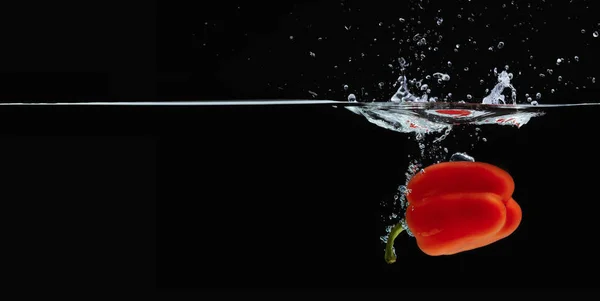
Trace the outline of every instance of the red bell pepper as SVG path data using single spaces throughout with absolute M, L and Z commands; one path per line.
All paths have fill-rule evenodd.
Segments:
M 407 199 L 409 203 L 405 218 L 406 224 L 415 237 L 419 248 L 425 253 L 432 256 L 449 255 L 482 247 L 509 236 L 516 230 L 522 219 L 521 209 L 512 197 L 514 186 L 513 178 L 505 171 L 498 167 L 486 163 L 461 161 L 440 163 L 428 167 L 416 175 L 409 181 Z M 404 228 L 399 223 L 392 230 L 388 239 L 385 258 L 388 263 L 396 262 L 393 247 L 394 240 Z

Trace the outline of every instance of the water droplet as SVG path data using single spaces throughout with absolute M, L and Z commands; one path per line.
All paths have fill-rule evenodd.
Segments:
M 559 82 L 562 81 L 562 76 L 558 76 L 557 79 Z
M 384 82 L 379 82 L 379 84 L 378 84 L 380 88 L 383 88 L 384 86 Z
M 498 43 L 497 48 L 500 49 L 501 49 L 505 46 L 504 41 L 503 43 L 502 41 Z
M 447 65 L 448 63 L 448 67 L 452 67 L 452 62 L 450 61 L 448 61 Z
M 399 18 L 399 20 L 402 24 L 403 23 L 406 21 L 404 18 Z
M 294 39 L 294 36 L 290 36 L 289 39 L 292 40 Z
M 437 72 L 433 74 L 434 79 L 435 78 L 438 79 L 438 82 L 443 81 L 448 81 L 450 80 L 450 76 L 447 74 L 442 73 L 438 72 Z
M 469 67 L 465 67 L 464 70 L 465 71 L 469 71 Z
M 547 69 L 547 73 L 550 75 L 554 74 L 553 73 L 553 70 L 551 69 Z
M 578 56 L 574 56 L 574 60 L 577 62 L 579 62 L 579 58 L 580 59 Z
M 551 89 L 551 93 L 555 93 L 555 89 Z
M 544 79 L 545 75 L 544 73 L 540 73 L 539 75 L 542 79 L 543 77 Z
M 538 92 L 537 94 L 536 92 L 536 99 L 539 100 L 541 99 L 542 95 L 542 94 Z
M 379 26 L 383 26 L 383 22 L 379 22 L 378 24 Z
M 596 83 L 596 78 L 594 77 L 592 77 L 591 81 L 593 82 L 591 83 Z
M 457 17 L 458 19 L 462 19 L 462 15 L 460 14 L 458 14 Z
M 557 58 L 556 65 L 560 65 L 562 63 L 562 59 L 559 58 L 558 60 Z
M 585 34 L 586 30 L 585 29 L 581 29 L 581 33 L 584 34 Z
M 348 90 L 349 86 L 348 85 L 344 85 L 343 88 L 344 90 Z
M 313 52 L 309 52 L 310 56 L 314 58 L 315 56 L 316 58 L 316 54 Z
M 599 32 L 598 31 L 594 31 L 592 35 L 593 35 L 594 38 L 596 38 L 600 36 Z
M 448 149 L 446 148 L 444 148 L 444 152 L 448 153 Z
M 527 97 L 527 102 L 531 102 L 532 100 L 532 98 L 531 97 Z
M 533 101 L 532 103 L 531 101 L 531 105 L 535 105 L 534 106 L 538 105 L 538 102 L 537 101 Z
M 455 46 L 457 49 L 460 48 L 460 44 L 456 44 Z
M 443 18 L 439 17 L 441 18 L 437 18 L 436 22 L 438 26 L 441 26 L 443 22 Z
M 354 94 L 350 94 L 348 97 L 348 101 L 351 102 L 356 102 L 356 96 Z
M 487 139 L 486 138 L 482 138 L 482 140 L 483 142 L 487 142 Z
M 472 95 L 471 94 L 467 94 L 467 96 L 466 96 L 468 100 L 471 100 L 472 99 Z

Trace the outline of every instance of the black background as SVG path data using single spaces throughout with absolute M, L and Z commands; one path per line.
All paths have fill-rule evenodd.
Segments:
M 327 106 L 254 107 L 244 106 L 211 108 L 85 107 L 1 107 L 0 120 L 3 129 L 7 205 L 21 223 L 12 223 L 18 239 L 33 237 L 33 247 L 24 247 L 35 270 L 66 270 L 70 276 L 93 273 L 105 284 L 128 287 L 147 279 L 161 288 L 244 287 L 565 287 L 597 285 L 593 273 L 599 264 L 595 247 L 598 152 L 595 146 L 597 108 L 551 110 L 521 128 L 482 127 L 482 135 L 489 141 L 472 146 L 471 128 L 458 129 L 443 143 L 452 151 L 466 151 L 480 161 L 496 164 L 512 173 L 517 186 L 514 197 L 523 208 L 524 220 L 512 236 L 480 250 L 447 257 L 428 257 L 419 251 L 413 239 L 402 235 L 397 241 L 398 264 L 390 266 L 383 262 L 379 203 L 403 182 L 409 154 L 417 154 L 417 145 L 405 135 L 376 127 L 348 111 Z M 309 90 L 318 93 L 318 98 L 342 100 L 347 96 L 341 87 L 347 83 L 356 94 L 361 85 L 375 97 L 391 96 L 389 84 L 398 75 L 386 67 L 398 57 L 398 45 L 390 42 L 391 32 L 381 33 L 378 23 L 419 16 L 430 21 L 435 13 L 410 11 L 410 2 L 382 4 L 347 1 L 343 10 L 338 2 L 313 1 L 276 3 L 186 2 L 148 2 L 116 6 L 66 3 L 5 8 L 1 101 L 102 101 L 248 99 L 263 98 L 310 98 Z M 543 91 L 546 103 L 595 102 L 599 89 L 586 78 L 596 72 L 598 39 L 591 39 L 595 9 L 591 1 L 570 4 L 565 2 L 535 15 L 535 22 L 549 21 L 541 32 L 498 30 L 505 21 L 496 2 L 487 14 L 497 34 L 485 32 L 482 20 L 470 25 L 445 17 L 445 23 L 456 22 L 455 31 L 446 33 L 447 47 L 469 30 L 487 46 L 504 40 L 506 51 L 494 56 L 466 52 L 437 54 L 422 68 L 439 70 L 451 59 L 456 67 L 479 60 L 447 90 L 456 95 L 482 94 L 493 78 L 480 88 L 477 70 L 484 74 L 492 67 L 527 65 L 531 50 L 537 68 L 552 68 L 557 57 L 581 56 L 581 63 L 559 71 L 572 82 L 587 82 L 587 88 L 564 87 L 550 98 L 551 83 L 539 80 L 538 71 L 523 72 L 516 85 L 520 91 Z M 444 14 L 454 15 L 464 3 L 443 6 Z M 87 285 L 95 284 L 83 277 L 68 277 Z M 387 82 L 384 91 L 375 90 L 379 81 Z M 345 31 L 346 24 L 362 29 Z M 523 37 L 532 37 L 530 42 L 519 44 Z M 578 20 L 566 20 L 566 16 L 579 16 Z M 440 1 L 429 6 L 442 7 Z

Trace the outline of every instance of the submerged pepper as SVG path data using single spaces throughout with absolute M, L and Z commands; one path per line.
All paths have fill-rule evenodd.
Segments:
M 432 256 L 449 255 L 482 247 L 509 236 L 516 230 L 522 219 L 521 209 L 512 197 L 515 185 L 512 177 L 505 171 L 493 165 L 480 162 L 445 162 L 430 166 L 414 176 L 407 185 L 408 190 L 407 199 L 409 203 L 406 214 L 406 224 L 415 237 L 419 248 L 425 253 Z M 405 229 L 398 223 L 390 233 L 385 258 L 388 263 L 392 263 L 396 260 L 393 249 L 394 238 Z

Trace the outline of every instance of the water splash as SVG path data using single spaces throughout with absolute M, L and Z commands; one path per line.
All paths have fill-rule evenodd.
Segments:
M 511 85 L 512 74 L 505 72 L 507 71 L 502 71 L 498 76 L 498 81 L 488 96 L 484 97 L 482 104 L 506 104 L 505 97 L 502 93 L 503 93 L 506 88 L 510 89 L 511 93 L 511 99 L 513 104 L 516 104 L 516 100 L 517 94 L 516 90 L 512 84 Z

